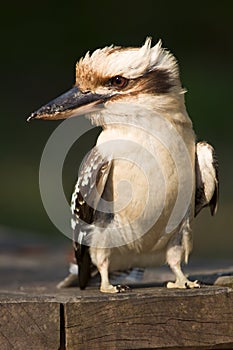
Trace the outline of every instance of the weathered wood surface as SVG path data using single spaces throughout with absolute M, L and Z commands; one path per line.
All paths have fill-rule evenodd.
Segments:
M 59 349 L 60 343 L 60 305 L 59 303 L 47 301 L 42 298 L 37 298 L 33 300 L 27 295 L 24 297 L 20 297 L 16 295 L 10 297 L 3 294 L 0 295 L 1 300 L 0 309 L 0 350 L 7 350 L 18 349 L 16 350 L 31 349 L 40 350 L 44 349 L 55 350 Z
M 226 288 L 209 287 L 198 290 L 176 291 L 163 288 L 149 288 L 133 290 L 130 295 L 104 296 L 86 298 L 82 300 L 70 301 L 64 305 L 67 349 L 127 349 L 190 348 L 210 348 L 224 346 L 228 348 L 233 348 L 233 292 Z
M 0 350 L 9 350 L 14 349 L 21 350 L 50 350 L 54 349 L 63 350 L 102 349 L 106 350 L 125 349 L 233 349 L 233 262 L 201 261 L 191 262 L 185 270 L 192 280 L 197 279 L 204 284 L 200 290 L 168 290 L 163 287 L 165 281 L 171 280 L 173 276 L 168 268 L 149 269 L 145 271 L 142 281 L 136 286 L 132 286 L 132 291 L 126 294 L 112 295 L 101 294 L 96 283 L 82 292 L 78 288 L 56 289 L 56 284 L 67 275 L 68 265 L 64 255 L 65 248 L 61 247 L 57 250 L 41 245 L 14 246 L 14 251 L 10 245 L 5 244 L 0 256 Z
M 224 287 L 207 286 L 197 290 L 168 290 L 162 287 L 146 287 L 136 288 L 126 294 L 111 295 L 101 294 L 96 287 L 90 287 L 85 292 L 75 288 L 56 290 L 51 284 L 44 288 L 33 286 L 26 288 L 22 291 L 0 292 L 0 350 L 20 349 L 35 349 L 44 350 L 57 349 L 61 350 L 98 349 L 175 349 L 180 348 L 189 349 L 229 349 L 233 348 L 233 289 Z

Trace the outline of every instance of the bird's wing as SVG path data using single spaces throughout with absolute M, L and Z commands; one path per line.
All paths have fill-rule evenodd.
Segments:
M 196 161 L 195 165 L 196 179 L 195 207 L 195 217 L 204 207 L 209 206 L 212 215 L 216 214 L 218 203 L 219 191 L 218 168 L 218 164 L 215 152 L 212 146 L 206 142 L 198 142 L 196 146 Z
M 112 165 L 112 159 L 105 157 L 99 152 L 97 147 L 94 147 L 82 164 L 78 179 L 72 197 L 71 205 L 72 215 L 73 241 L 74 239 L 75 254 L 79 268 L 78 278 L 79 276 L 79 285 L 81 289 L 85 288 L 91 274 L 91 270 L 92 266 L 88 246 L 84 244 L 86 236 L 90 230 L 90 226 L 95 220 L 98 211 L 97 209 L 100 199 L 103 195 Z

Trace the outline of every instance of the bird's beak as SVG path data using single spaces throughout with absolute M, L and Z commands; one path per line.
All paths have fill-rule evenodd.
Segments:
M 33 119 L 45 119 L 49 120 L 64 119 L 74 116 L 88 113 L 93 111 L 101 107 L 108 96 L 104 95 L 96 94 L 88 91 L 84 93 L 79 90 L 77 86 L 76 86 L 71 89 L 65 93 L 40 108 L 36 111 L 31 114 L 27 120 L 27 121 L 31 121 Z

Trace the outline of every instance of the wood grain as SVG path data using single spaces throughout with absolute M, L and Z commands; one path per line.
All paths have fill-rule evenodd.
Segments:
M 124 294 L 111 295 L 100 293 L 97 287 L 90 287 L 83 291 L 76 288 L 56 290 L 51 282 L 43 287 L 30 286 L 20 291 L 0 292 L 0 350 L 18 349 L 37 350 L 61 350 L 104 349 L 108 350 L 121 349 L 226 349 L 233 348 L 233 292 L 231 288 L 215 286 L 204 286 L 200 289 L 192 290 L 171 290 L 161 287 L 140 287 Z
M 41 300 L 40 299 L 32 301 L 28 297 L 21 299 L 17 297 L 15 301 L 11 300 L 4 300 L 1 295 L 0 314 L 0 350 L 24 350 L 22 349 L 33 350 L 58 350 L 60 345 L 60 307 L 59 303 L 50 302 Z
M 66 350 L 93 349 L 156 349 L 167 348 L 172 349 L 181 348 L 186 349 L 193 348 L 197 349 L 222 348 L 233 348 L 233 291 L 227 288 L 215 287 L 207 287 L 199 290 L 167 290 L 163 288 L 148 288 L 135 290 L 127 295 L 119 295 L 108 297 L 101 295 L 95 298 L 90 298 L 68 302 L 64 305 L 66 334 Z
M 93 280 L 86 290 L 80 291 L 78 287 L 59 289 L 55 289 L 58 282 L 67 275 L 68 267 L 62 258 L 64 254 L 64 246 L 61 250 L 47 249 L 38 249 L 38 243 L 33 250 L 23 249 L 10 251 L 6 248 L 12 245 L 6 244 L 2 250 L 0 258 L 0 350 L 56 350 L 104 349 L 102 350 L 126 349 L 233 349 L 233 291 L 232 286 L 233 262 L 198 260 L 193 266 L 189 265 L 186 271 L 191 280 L 198 279 L 202 284 L 202 288 L 195 290 L 168 290 L 162 286 L 174 277 L 167 267 L 146 270 L 136 287 L 131 280 L 132 291 L 125 294 L 113 295 L 107 295 L 99 292 L 99 279 Z M 118 283 L 129 283 L 125 280 Z M 214 282 L 219 285 L 213 286 Z

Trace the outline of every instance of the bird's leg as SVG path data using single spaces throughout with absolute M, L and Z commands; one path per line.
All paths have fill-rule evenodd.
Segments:
M 96 249 L 95 252 L 95 263 L 97 267 L 101 277 L 101 282 L 100 291 L 106 293 L 118 293 L 128 291 L 129 287 L 121 285 L 113 286 L 109 281 L 109 250 L 107 249 Z
M 109 258 L 107 257 L 97 266 L 101 277 L 101 283 L 100 290 L 101 292 L 110 293 L 117 293 L 117 291 L 116 287 L 110 284 L 109 279 L 108 272 L 109 262 Z
M 167 288 L 174 288 L 185 289 L 185 288 L 189 289 L 196 288 L 200 288 L 200 285 L 197 280 L 193 282 L 188 280 L 187 278 L 182 271 L 181 267 L 181 263 L 183 254 L 183 250 L 182 246 L 178 246 L 177 245 L 170 247 L 167 252 L 167 262 L 174 273 L 176 278 L 176 282 L 168 282 L 167 284 Z

